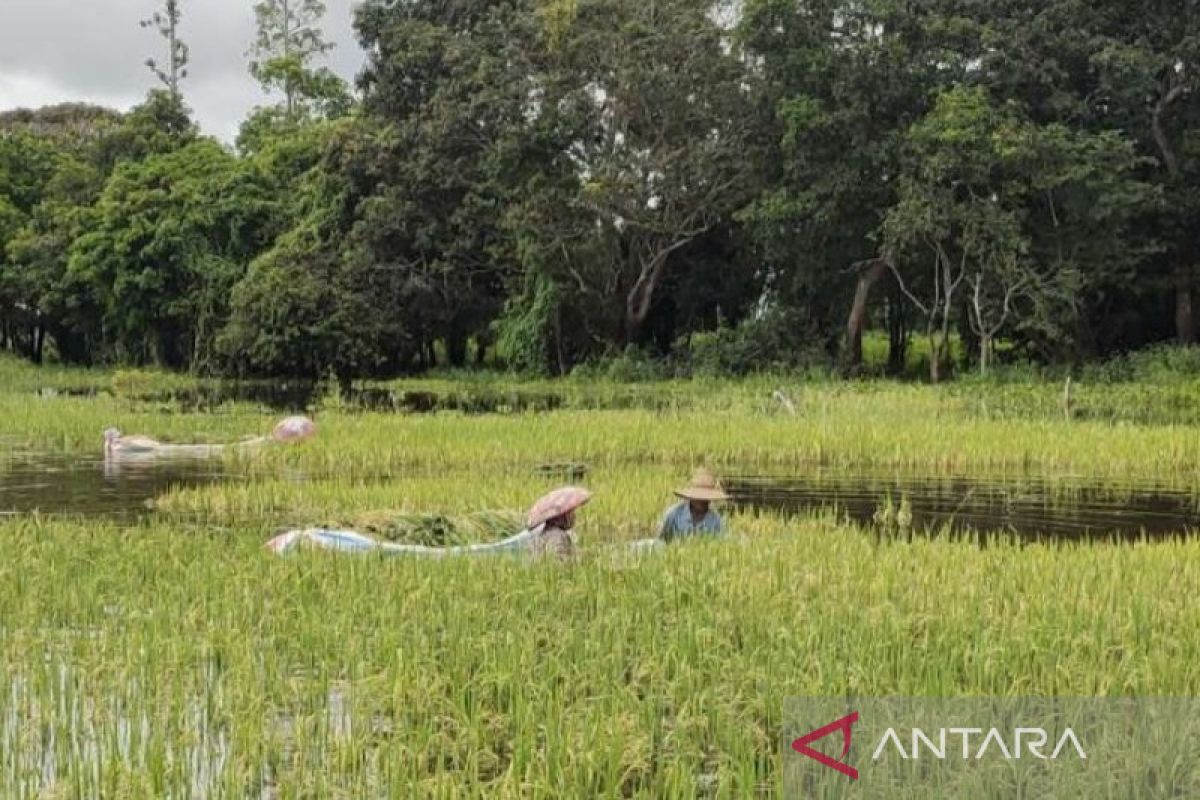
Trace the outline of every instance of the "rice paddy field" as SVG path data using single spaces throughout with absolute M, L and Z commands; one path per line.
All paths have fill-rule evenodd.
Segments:
M 159 374 L 37 369 L 0 360 L 0 796 L 7 798 L 773 797 L 781 795 L 783 700 L 794 695 L 1194 695 L 1200 691 L 1200 546 L 1186 527 L 1173 537 L 1029 542 L 1012 530 L 902 536 L 850 521 L 835 508 L 783 511 L 742 504 L 728 510 L 729 537 L 637 554 L 624 544 L 654 534 L 658 517 L 694 467 L 705 463 L 718 474 L 804 475 L 818 471 L 1040 481 L 1048 507 L 1071 502 L 1077 486 L 1101 487 L 1116 500 L 1143 486 L 1200 498 L 1200 379 L 1178 373 L 1076 383 L 1068 410 L 1058 380 L 962 381 L 946 386 L 774 378 L 629 384 L 577 380 L 556 383 L 458 377 L 370 386 L 401 411 L 318 392 L 307 403 L 320 431 L 313 442 L 217 459 L 211 480 L 167 482 L 129 515 L 99 513 L 44 474 L 45 505 L 10 512 L 6 492 L 37 498 L 29 458 L 97 459 L 108 425 L 174 442 L 227 442 L 267 431 L 283 411 L 233 395 L 198 405 L 181 399 L 197 388 L 191 379 Z M 580 514 L 581 560 L 573 564 L 496 559 L 405 560 L 312 553 L 276 558 L 262 544 L 281 529 L 311 524 L 345 524 L 393 539 L 435 543 L 500 539 L 543 491 L 575 479 L 596 493 Z M 403 410 L 405 397 L 435 398 L 426 414 Z

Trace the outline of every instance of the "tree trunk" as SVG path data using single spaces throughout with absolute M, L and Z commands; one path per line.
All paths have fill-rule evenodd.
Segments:
M 873 259 L 853 265 L 859 274 L 853 303 L 847 323 L 846 346 L 844 361 L 847 371 L 856 371 L 861 367 L 863 359 L 862 339 L 868 316 L 867 312 L 869 296 L 872 288 L 884 275 L 888 269 L 887 262 L 882 259 Z
M 553 332 L 553 346 L 554 350 L 555 366 L 557 370 L 556 375 L 560 377 L 566 375 L 566 366 L 562 343 L 562 332 L 561 305 L 556 305 Z
M 983 334 L 976 331 L 976 326 L 972 324 L 972 315 L 981 331 L 984 326 L 983 318 L 977 315 L 968 298 L 964 298 L 955 324 L 960 341 L 963 346 L 963 353 L 967 363 L 963 365 L 965 369 L 971 367 L 970 359 L 981 352 Z M 995 329 L 990 336 L 994 337 Z
M 293 33 L 290 25 L 291 21 L 289 0 L 282 0 L 282 46 L 285 59 L 290 59 L 291 54 Z M 285 81 L 284 89 L 285 93 L 286 113 L 289 120 L 293 119 L 295 115 L 295 97 L 296 91 L 290 72 L 288 77 Z
M 983 377 L 987 375 L 991 359 L 993 344 L 991 334 L 984 333 L 979 336 L 979 353 L 980 373 Z
M 452 367 L 460 368 L 466 366 L 468 347 L 468 338 L 464 326 L 457 321 L 453 321 L 450 325 L 445 337 L 445 342 L 448 362 Z
M 940 382 L 940 346 L 931 324 L 927 328 L 927 337 L 929 344 L 929 373 L 931 383 L 936 384 Z
M 620 344 L 624 346 L 639 342 L 641 337 L 643 328 L 648 317 L 651 305 L 653 287 L 647 282 L 639 281 L 630 292 L 627 298 Z
M 1173 272 L 1173 280 L 1175 295 L 1175 326 L 1177 339 L 1180 344 L 1189 345 L 1195 343 L 1195 325 L 1193 307 L 1193 298 L 1194 270 L 1191 257 L 1191 247 L 1185 247 L 1177 257 Z
M 1175 316 L 1176 338 L 1180 344 L 1192 344 L 1195 340 L 1195 327 L 1192 305 L 1194 248 L 1191 242 L 1191 231 L 1185 231 L 1185 237 L 1176 256 L 1172 277 L 1175 294 Z M 1192 92 L 1192 86 L 1186 82 L 1175 82 L 1164 93 L 1153 109 L 1151 123 L 1152 134 L 1164 165 L 1172 184 L 1181 185 L 1184 179 L 1178 156 L 1167 134 L 1163 119 L 1176 103 Z
M 907 350 L 909 342 L 908 328 L 903 305 L 895 296 L 888 299 L 887 308 L 887 321 L 889 337 L 889 345 L 887 370 L 890 375 L 901 375 L 905 370 Z
M 33 337 L 32 346 L 32 359 L 34 363 L 40 365 L 43 363 L 44 337 L 45 329 L 40 323 L 35 325 L 32 333 Z
M 651 310 L 655 293 L 665 273 L 668 260 L 671 254 L 691 242 L 698 233 L 680 239 L 655 253 L 649 260 L 640 260 L 640 270 L 638 278 L 626 296 L 621 345 L 623 346 L 640 341 L 643 328 Z

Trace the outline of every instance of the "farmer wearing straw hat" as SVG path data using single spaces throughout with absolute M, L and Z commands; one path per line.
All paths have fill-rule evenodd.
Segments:
M 695 472 L 689 485 L 674 492 L 682 501 L 668 509 L 663 518 L 658 538 L 666 542 L 698 535 L 715 536 L 723 533 L 723 523 L 721 518 L 710 506 L 712 502 L 729 499 L 711 472 L 700 467 Z

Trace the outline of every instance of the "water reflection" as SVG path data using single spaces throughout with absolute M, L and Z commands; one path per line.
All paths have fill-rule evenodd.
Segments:
M 899 472 L 819 471 L 801 475 L 741 475 L 726 478 L 726 485 L 739 507 L 768 509 L 788 513 L 805 513 L 833 507 L 861 525 L 892 524 L 901 513 L 906 526 L 914 530 L 1003 531 L 1029 538 L 1093 538 L 1114 535 L 1128 538 L 1145 534 L 1153 538 L 1183 534 L 1200 527 L 1200 506 L 1194 492 L 1150 484 L 1101 484 L 1075 479 L 1047 478 L 1043 476 L 933 476 Z
M 910 530 L 1003 531 L 1029 538 L 1096 538 L 1110 535 L 1164 537 L 1200 530 L 1200 496 L 1190 484 L 1110 483 L 1034 475 L 925 475 L 904 471 L 861 471 L 820 468 L 803 474 L 725 474 L 724 482 L 736 508 L 801 514 L 834 507 L 855 523 L 873 527 L 892 509 L 892 526 L 900 515 Z M 220 458 L 166 457 L 160 453 L 106 460 L 98 455 L 34 452 L 11 440 L 0 442 L 0 517 L 37 512 L 57 516 L 99 516 L 133 520 L 150 513 L 153 500 L 175 488 L 205 486 L 233 479 L 236 466 Z M 587 465 L 568 462 L 532 466 L 533 475 L 576 483 L 588 473 Z M 285 471 L 281 478 L 300 481 L 332 477 Z M 391 473 L 355 479 L 392 480 Z
M 154 498 L 174 487 L 199 486 L 217 482 L 228 478 L 228 470 L 221 459 L 143 457 L 114 459 L 88 456 L 14 451 L 8 454 L 0 453 L 0 515 L 37 513 L 58 516 L 98 516 L 133 519 L 147 513 Z

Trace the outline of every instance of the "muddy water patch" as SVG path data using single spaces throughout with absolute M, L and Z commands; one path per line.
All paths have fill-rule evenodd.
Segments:
M 1184 535 L 1200 528 L 1200 495 L 1170 483 L 1134 482 L 1111 484 L 1041 476 L 935 476 L 906 473 L 818 472 L 802 475 L 733 475 L 724 481 L 738 508 L 802 514 L 833 508 L 860 525 L 903 531 L 1003 532 L 1030 539 L 1161 538 Z
M 53 516 L 107 517 L 132 520 L 149 513 L 154 498 L 173 488 L 210 485 L 231 477 L 227 466 L 219 459 L 153 459 L 123 462 L 73 454 L 20 451 L 5 452 L 0 446 L 0 517 L 36 513 Z
M 436 476 L 441 480 L 469 485 L 477 476 L 478 470 L 451 470 L 441 467 L 361 470 L 348 467 L 312 470 L 281 464 L 268 464 L 224 459 L 216 452 L 204 455 L 156 454 L 107 460 L 101 454 L 39 450 L 10 439 L 0 439 L 0 519 L 37 513 L 43 516 L 105 518 L 133 524 L 162 509 L 175 521 L 209 522 L 207 514 L 173 508 L 169 500 L 183 490 L 239 485 L 249 482 L 288 483 L 308 485 L 336 483 L 350 491 L 376 485 L 384 486 L 406 479 Z M 524 464 L 519 472 L 535 483 L 583 481 L 590 470 L 587 464 L 573 463 Z M 405 517 L 401 532 L 379 531 L 385 538 L 423 543 L 439 543 L 439 516 L 429 514 Z M 259 509 L 237 516 L 242 523 L 294 523 L 286 508 L 270 512 Z M 304 523 L 347 524 L 345 519 L 305 519 Z M 413 539 L 411 527 L 421 528 L 421 535 Z

